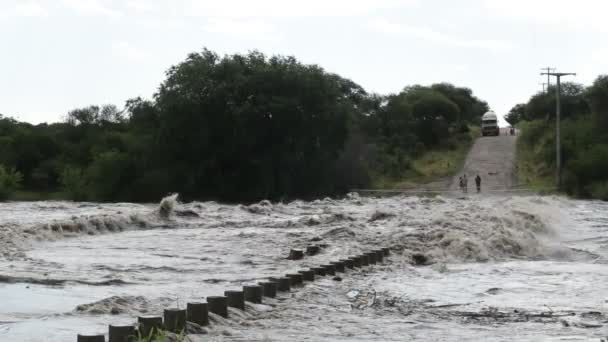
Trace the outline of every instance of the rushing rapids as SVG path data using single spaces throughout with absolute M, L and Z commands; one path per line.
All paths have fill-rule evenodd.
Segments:
M 520 196 L 414 197 L 366 198 L 351 193 L 347 198 L 285 203 L 262 202 L 251 205 L 225 205 L 212 202 L 179 204 L 175 195 L 164 199 L 160 205 L 74 203 L 68 202 L 0 203 L 0 341 L 73 341 L 77 333 L 105 332 L 108 323 L 124 324 L 133 322 L 138 315 L 160 314 L 165 307 L 185 307 L 185 303 L 274 276 L 327 262 L 366 249 L 391 246 L 394 251 L 390 262 L 367 271 L 356 271 L 339 282 L 326 278 L 290 295 L 254 304 L 209 328 L 206 336 L 191 335 L 193 341 L 215 338 L 221 340 L 493 340 L 597 340 L 608 335 L 607 306 L 608 205 L 600 202 L 578 201 L 557 197 Z M 285 259 L 290 249 L 312 243 L 325 244 L 320 254 L 295 261 Z

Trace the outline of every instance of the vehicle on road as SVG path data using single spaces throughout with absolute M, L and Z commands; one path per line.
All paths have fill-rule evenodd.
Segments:
M 500 128 L 499 128 L 496 114 L 492 111 L 487 111 L 482 117 L 482 123 L 481 128 L 482 136 L 487 136 L 491 135 L 498 136 L 500 135 Z

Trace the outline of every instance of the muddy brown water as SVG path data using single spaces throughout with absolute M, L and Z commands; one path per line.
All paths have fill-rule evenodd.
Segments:
M 45 202 L 31 203 L 0 203 L 0 341 L 74 341 L 77 334 L 106 333 L 108 324 L 133 324 L 139 315 L 161 315 L 163 308 L 178 307 L 264 280 L 385 246 L 393 247 L 393 254 L 386 263 L 341 274 L 341 282 L 325 276 L 290 293 L 264 299 L 262 304 L 247 303 L 245 311 L 231 309 L 229 319 L 214 317 L 206 334 L 189 334 L 190 341 L 515 341 L 597 341 L 608 335 L 608 205 L 602 202 L 574 200 L 555 196 L 507 196 L 488 193 L 466 195 L 365 197 L 353 193 L 345 198 L 283 203 L 262 202 L 250 206 L 227 205 L 211 202 L 181 204 L 172 196 L 157 204 Z M 303 248 L 312 243 L 327 245 L 317 255 L 298 260 L 287 260 L 290 248 Z M 481 145 L 511 143 L 505 140 L 489 140 Z M 423 255 L 426 265 L 414 264 Z

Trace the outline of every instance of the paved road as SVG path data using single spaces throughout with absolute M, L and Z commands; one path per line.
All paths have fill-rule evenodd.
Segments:
M 475 185 L 474 178 L 478 173 L 482 179 L 482 190 L 499 190 L 512 188 L 518 185 L 515 170 L 516 136 L 509 136 L 503 131 L 501 136 L 493 137 L 481 137 L 477 139 L 468 154 L 464 165 L 461 172 L 453 177 L 450 187 L 453 190 L 459 190 L 459 177 L 466 174 L 468 178 L 468 187 L 470 192 L 474 191 Z

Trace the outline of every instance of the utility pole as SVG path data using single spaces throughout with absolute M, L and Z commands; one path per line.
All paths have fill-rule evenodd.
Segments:
M 547 75 L 547 81 L 546 85 L 547 93 L 550 87 L 550 74 L 551 72 L 555 72 L 556 68 L 546 67 L 545 68 L 541 68 L 542 72 L 543 70 L 544 72 L 540 74 L 543 75 Z
M 561 188 L 561 146 L 560 127 L 561 105 L 560 101 L 561 83 L 561 77 L 571 75 L 576 76 L 576 73 L 547 72 L 548 73 L 541 73 L 541 75 L 554 76 L 556 77 L 556 185 L 558 192 Z
M 538 84 L 542 86 L 542 91 L 544 94 L 545 90 L 545 86 L 548 84 L 546 83 L 542 82 Z

